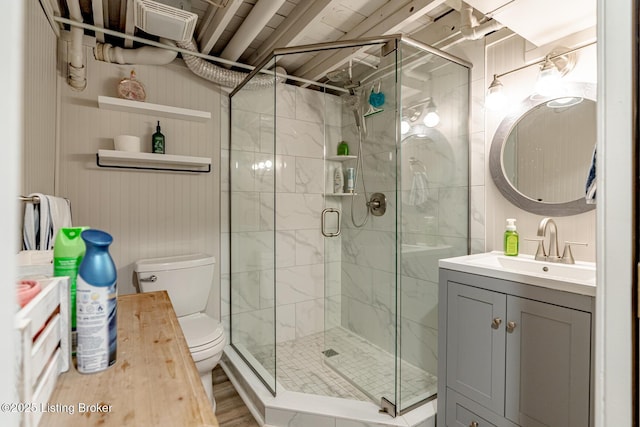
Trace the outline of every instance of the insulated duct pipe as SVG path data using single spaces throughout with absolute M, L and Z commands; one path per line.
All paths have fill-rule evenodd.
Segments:
M 247 77 L 248 73 L 225 69 L 227 68 L 217 66 L 201 58 L 183 53 L 183 58 L 188 68 L 195 74 L 205 79 L 226 87 L 234 88 L 239 84 Z M 270 87 L 274 85 L 274 76 L 266 74 L 257 74 L 244 88 L 250 89 L 258 89 Z M 199 52 L 193 39 L 189 41 L 177 42 L 178 47 L 194 52 Z M 285 75 L 286 71 L 281 67 L 276 67 L 276 74 Z M 280 83 L 284 81 L 284 77 L 279 76 L 275 78 L 275 83 Z
M 94 49 L 94 55 L 96 60 L 103 61 L 109 63 L 127 64 L 148 65 L 165 65 L 171 63 L 177 56 L 178 52 L 172 50 L 149 46 L 145 46 L 135 49 L 127 49 L 119 47 L 115 47 L 107 43 L 97 43 Z M 160 38 L 158 42 L 175 47 L 175 42 L 167 39 Z
M 462 7 L 460 12 L 461 16 L 461 26 L 460 31 L 463 37 L 468 40 L 477 40 L 483 38 L 489 33 L 503 28 L 504 26 L 495 20 L 492 19 L 480 25 L 473 14 L 474 10 L 471 6 L 463 2 Z
M 87 87 L 86 70 L 84 63 L 84 54 L 83 41 L 84 29 L 77 27 L 71 27 L 71 44 L 68 53 L 68 71 L 67 82 L 74 90 L 82 91 Z M 75 21 L 79 22 L 83 22 L 82 14 L 80 7 L 79 0 L 67 0 L 67 4 L 69 11 L 70 18 Z

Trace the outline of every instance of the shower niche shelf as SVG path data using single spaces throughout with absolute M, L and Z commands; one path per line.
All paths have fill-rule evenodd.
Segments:
M 357 159 L 357 155 L 336 155 L 334 156 L 328 156 L 327 155 L 326 160 L 331 161 L 338 161 L 342 162 L 344 161 Z
M 348 197 L 355 196 L 358 194 L 356 193 L 326 193 L 325 196 L 330 197 Z
M 96 155 L 96 164 L 100 167 L 151 170 L 181 172 L 206 173 L 211 172 L 211 159 L 202 157 L 134 152 L 100 149 Z
M 204 122 L 211 119 L 211 113 L 207 111 L 195 110 L 144 102 L 134 101 L 125 99 L 103 96 L 98 96 L 98 104 L 99 108 L 117 111 L 151 115 L 168 118 L 195 121 Z

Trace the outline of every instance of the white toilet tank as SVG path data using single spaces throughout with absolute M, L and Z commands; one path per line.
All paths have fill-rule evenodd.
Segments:
M 201 253 L 186 255 L 138 260 L 134 268 L 141 293 L 167 290 L 177 316 L 179 317 L 203 311 L 206 306 L 212 285 L 215 262 L 214 256 Z

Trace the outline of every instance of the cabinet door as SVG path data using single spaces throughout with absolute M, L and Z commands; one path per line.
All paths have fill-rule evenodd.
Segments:
M 504 323 L 506 307 L 506 295 L 499 293 L 450 282 L 448 288 L 447 312 L 447 386 L 498 414 L 504 414 L 504 390 L 505 334 Z
M 517 297 L 509 296 L 507 300 L 507 327 L 509 322 L 515 322 L 515 328 L 507 328 L 507 351 L 505 417 L 523 427 L 584 427 L 589 425 L 590 354 L 591 340 L 591 317 L 589 313 Z

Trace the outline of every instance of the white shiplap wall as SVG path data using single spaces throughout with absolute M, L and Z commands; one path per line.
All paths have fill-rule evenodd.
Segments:
M 26 1 L 25 25 L 29 30 L 25 32 L 24 63 L 24 141 L 22 147 L 22 163 L 20 192 L 26 194 L 36 192 L 48 194 L 54 194 L 54 162 L 56 146 L 56 107 L 57 103 L 56 76 L 56 37 L 38 2 L 34 1 Z
M 192 74 L 179 59 L 166 66 L 132 66 L 103 63 L 94 60 L 91 49 L 86 47 L 88 86 L 84 92 L 74 92 L 65 82 L 61 84 L 59 195 L 69 198 L 72 204 L 75 225 L 84 225 L 108 231 L 114 238 L 111 253 L 118 269 L 118 290 L 121 294 L 136 292 L 132 282 L 134 262 L 139 259 L 202 252 L 214 255 L 218 262 L 208 312 L 219 317 L 219 264 L 220 138 L 220 87 Z M 155 130 L 156 120 L 160 120 L 168 154 L 212 157 L 212 173 L 201 174 L 98 168 L 95 163 L 97 149 L 113 149 L 113 137 L 120 134 L 139 135 L 143 142 L 143 151 L 150 151 L 150 139 Z M 98 109 L 98 95 L 116 96 L 116 86 L 121 78 L 128 75 L 133 67 L 136 71 L 137 77 L 146 86 L 147 102 L 212 112 L 212 119 L 203 123 Z M 60 51 L 60 67 L 64 69 L 66 43 L 62 41 Z

